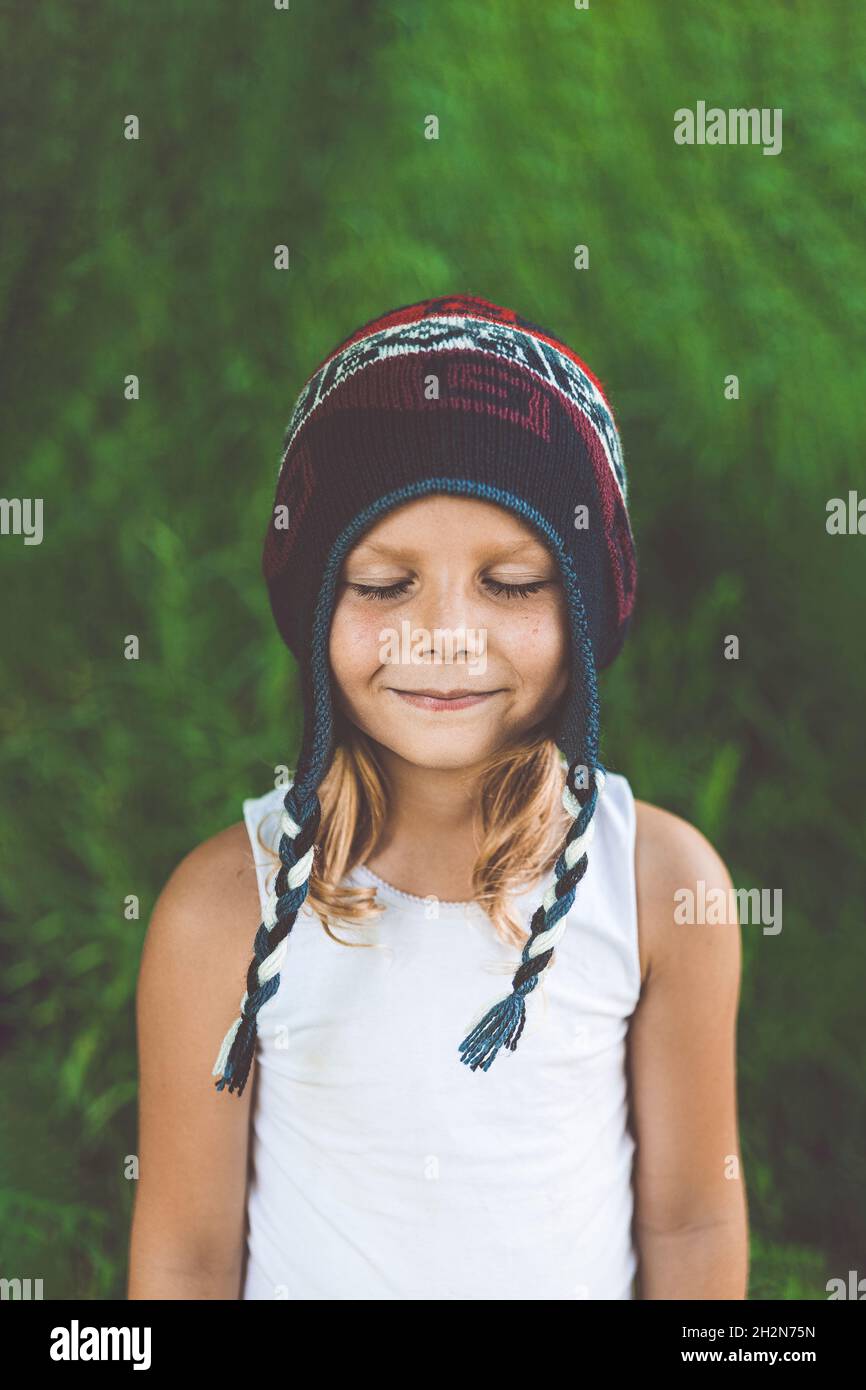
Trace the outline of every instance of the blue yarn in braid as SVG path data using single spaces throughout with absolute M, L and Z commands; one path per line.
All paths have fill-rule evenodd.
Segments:
M 580 803 L 581 795 L 586 798 L 566 839 L 564 850 L 555 864 L 555 882 L 531 919 L 529 937 L 522 952 L 521 963 L 513 978 L 511 994 L 491 1007 L 460 1044 L 461 1060 L 475 1071 L 479 1066 L 486 1072 L 502 1046 L 514 1052 L 524 1028 L 526 1016 L 525 998 L 537 985 L 539 977 L 552 958 L 554 949 L 565 928 L 564 918 L 574 900 L 577 885 L 583 877 L 588 865 L 587 846 L 594 828 L 591 823 L 604 777 L 604 770 L 599 763 L 590 770 L 590 789 L 577 790 L 574 779 L 577 764 L 573 764 L 569 769 L 563 801 L 573 807 Z
M 240 1015 L 225 1037 L 212 1074 L 220 1077 L 215 1089 L 243 1094 L 254 1054 L 257 1031 L 256 1017 L 260 1009 L 278 990 L 280 981 L 279 967 L 285 954 L 285 943 L 308 891 L 310 865 L 303 865 L 308 854 L 311 862 L 321 816 L 321 807 L 315 791 L 302 791 L 296 782 L 288 791 L 284 802 L 283 829 L 279 847 L 281 863 L 271 897 L 272 921 L 262 921 L 255 938 L 254 954 L 247 972 L 246 991 L 242 1000 Z M 292 873 L 299 865 L 303 866 L 296 875 Z M 287 832 L 293 828 L 298 830 L 294 835 Z
M 573 570 L 563 566 L 563 580 L 570 599 L 572 630 L 581 671 L 579 706 L 583 723 L 583 755 L 570 764 L 563 796 L 564 806 L 575 818 L 554 868 L 554 881 L 531 919 L 530 934 L 522 953 L 520 965 L 512 980 L 512 993 L 492 1006 L 459 1044 L 461 1060 L 473 1069 L 488 1070 L 501 1047 L 515 1051 L 526 1022 L 526 998 L 535 988 L 565 930 L 565 916 L 573 903 L 577 887 L 588 867 L 587 850 L 594 832 L 593 817 L 606 773 L 598 760 L 599 714 L 595 665 L 582 597 Z M 574 775 L 579 766 L 587 767 L 589 787 L 579 788 Z

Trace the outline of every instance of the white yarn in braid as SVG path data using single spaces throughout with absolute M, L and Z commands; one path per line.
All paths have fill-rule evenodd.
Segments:
M 241 1025 L 243 1013 L 250 994 L 245 989 L 240 1005 L 240 1014 L 227 1031 L 211 1074 L 218 1077 L 223 1074 L 233 1042 Z M 257 978 L 260 985 L 271 979 L 281 968 L 287 950 L 288 936 L 284 938 L 257 968 Z M 311 846 L 305 855 L 287 871 L 288 892 L 293 890 L 308 880 L 315 853 L 315 846 Z M 267 897 L 263 921 L 269 933 L 278 922 L 277 911 L 278 897 L 272 888 Z M 294 839 L 300 832 L 300 828 L 288 812 L 283 808 L 280 825 L 282 834 Z
M 556 946 L 566 931 L 567 912 L 550 928 L 539 933 L 530 944 L 527 954 L 529 958 L 533 958 L 543 952 Z M 564 854 L 566 866 L 569 870 L 586 853 L 595 835 L 595 815 L 583 833 L 567 845 Z M 573 819 L 577 820 L 582 808 L 566 783 L 562 797 L 563 805 Z M 543 904 L 545 911 L 549 910 L 557 900 L 555 879 L 544 895 Z M 600 799 L 604 786 L 604 775 L 600 767 L 595 771 L 597 794 Z

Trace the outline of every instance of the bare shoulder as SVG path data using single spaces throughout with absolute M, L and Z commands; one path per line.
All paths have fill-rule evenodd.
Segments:
M 261 915 L 255 865 L 244 822 L 240 821 L 213 835 L 188 852 L 173 869 L 157 899 L 146 934 L 139 977 L 138 998 L 140 1020 L 156 1031 L 158 1023 L 171 1024 L 170 1033 L 176 1036 L 180 1023 L 176 1010 L 184 1010 L 183 1028 L 192 1035 L 200 1060 L 212 1050 L 215 1058 L 221 1036 L 237 1013 Z M 145 1074 L 149 1058 L 141 1058 Z
M 244 821 L 238 821 L 202 842 L 186 854 L 179 862 L 166 883 L 162 895 L 186 906 L 200 904 L 206 897 L 210 909 L 217 911 L 219 920 L 230 924 L 237 921 L 237 909 L 258 912 L 258 893 L 254 859 Z
M 218 966 L 222 978 L 242 980 L 252 952 L 254 934 L 261 917 L 255 866 L 245 826 L 241 820 L 197 845 L 181 859 L 168 878 L 156 902 L 145 943 L 145 953 L 161 945 L 169 946 L 176 961 L 195 958 L 197 971 L 208 971 L 211 963 Z
M 261 915 L 255 865 L 244 822 L 238 821 L 199 844 L 182 858 L 171 873 L 157 899 L 145 939 L 139 984 L 140 1004 L 143 995 L 153 1008 L 171 1008 L 173 998 L 195 983 L 197 1018 L 209 1017 L 211 1041 L 216 1020 L 237 1013 Z
M 694 891 L 701 880 L 707 891 L 721 889 L 727 892 L 733 885 L 728 869 L 718 852 L 699 829 L 678 815 L 635 798 L 636 822 L 635 868 L 638 905 L 641 976 L 645 982 L 653 968 L 658 968 L 662 961 L 670 961 L 686 942 L 696 941 L 694 933 L 685 935 L 678 929 L 675 917 L 677 895 L 686 890 Z

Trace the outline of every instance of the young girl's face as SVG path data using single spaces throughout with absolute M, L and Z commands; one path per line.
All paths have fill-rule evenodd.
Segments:
M 415 765 L 441 769 L 469 767 L 525 734 L 548 714 L 567 687 L 569 672 L 567 605 L 557 562 L 534 532 L 510 511 L 482 500 L 435 495 L 404 504 L 369 529 L 341 567 L 329 647 L 337 703 L 351 721 L 378 743 Z

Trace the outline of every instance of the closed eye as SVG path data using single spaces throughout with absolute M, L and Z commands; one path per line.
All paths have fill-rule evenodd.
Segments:
M 550 581 L 536 581 L 525 584 L 508 584 L 488 577 L 483 581 L 494 595 L 508 598 L 519 597 L 524 598 L 539 591 L 548 585 Z M 405 593 L 412 581 L 408 579 L 386 586 L 376 586 L 351 583 L 347 586 L 364 598 L 375 600 L 386 600 L 397 597 Z
M 539 591 L 548 585 L 548 581 L 537 581 L 525 584 L 507 584 L 491 579 L 485 579 L 485 583 L 489 585 L 493 593 L 497 595 L 504 595 L 509 598 L 516 596 L 526 597 Z
M 364 585 L 350 582 L 349 587 L 363 597 L 369 599 L 376 599 L 383 600 L 395 597 L 405 592 L 411 582 L 409 579 L 387 586 L 380 587 Z

